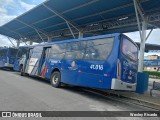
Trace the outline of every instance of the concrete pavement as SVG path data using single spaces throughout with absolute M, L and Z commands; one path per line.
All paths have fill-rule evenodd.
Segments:
M 42 79 L 39 79 L 25 76 L 23 77 L 18 74 L 20 73 L 1 70 L 0 71 L 0 111 L 124 111 L 151 110 L 149 109 L 138 106 L 131 106 L 127 104 L 120 103 L 116 101 L 112 101 L 96 95 L 85 92 L 79 90 L 74 87 L 70 87 L 56 88 L 51 87 L 50 83 Z M 107 119 L 105 118 L 100 118 L 103 119 Z

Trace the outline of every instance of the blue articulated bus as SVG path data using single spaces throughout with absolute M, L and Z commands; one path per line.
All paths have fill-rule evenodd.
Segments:
M 22 46 L 20 47 L 19 47 L 17 52 L 16 59 L 15 60 L 13 69 L 16 71 L 20 71 L 22 67 L 25 63 L 27 54 L 28 51 L 31 46 Z
M 15 48 L 1 48 L 0 51 L 0 68 L 8 68 L 13 69 L 13 67 L 15 60 L 17 52 L 17 49 Z
M 34 46 L 34 48 L 29 51 L 27 57 L 26 61 L 21 72 L 22 75 L 27 74 L 44 78 L 50 80 L 52 87 L 60 87 L 61 83 L 78 86 L 102 89 L 124 90 L 131 91 L 135 91 L 136 87 L 138 63 L 138 48 L 136 44 L 129 38 L 123 34 L 115 33 L 116 34 L 111 34 L 84 38 L 68 40 L 47 43 Z

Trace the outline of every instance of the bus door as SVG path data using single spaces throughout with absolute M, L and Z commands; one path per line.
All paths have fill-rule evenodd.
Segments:
M 119 58 L 118 63 L 117 63 L 119 68 L 117 70 L 117 76 L 119 80 L 120 78 L 123 82 L 132 83 L 136 83 L 138 68 L 138 47 L 128 38 L 124 36 L 122 36 L 121 43 Z
M 43 46 L 35 46 L 33 49 L 33 51 L 29 61 L 28 73 L 31 75 L 35 76 L 39 76 L 39 66 L 41 61 L 41 57 L 43 53 Z
M 51 48 L 52 47 L 44 47 L 43 50 L 41 58 L 39 65 L 39 67 L 38 72 L 39 76 L 44 78 L 47 72 L 48 66 L 47 66 L 49 55 Z
M 28 73 L 29 66 L 29 62 L 32 54 L 33 52 L 33 48 L 29 48 L 27 53 L 26 54 L 25 64 L 23 66 L 24 71 L 25 69 L 25 73 Z

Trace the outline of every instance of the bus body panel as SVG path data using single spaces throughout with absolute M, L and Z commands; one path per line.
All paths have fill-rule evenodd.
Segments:
M 58 69 L 60 72 L 62 68 L 61 66 L 62 66 L 61 62 L 62 64 L 62 60 L 60 59 L 53 59 L 55 60 L 51 59 L 48 58 L 47 62 L 46 63 L 46 73 L 42 76 L 42 73 L 41 76 L 43 77 L 49 79 L 51 78 L 51 73 L 52 75 L 53 70 Z M 62 76 L 61 75 L 61 77 L 62 77 Z
M 102 88 L 103 78 L 103 67 L 104 61 L 86 61 L 82 60 L 84 61 L 79 62 L 79 66 L 78 75 L 76 78 L 77 80 L 77 84 L 81 86 L 90 87 L 95 87 Z
M 76 62 L 77 61 L 71 60 L 62 60 L 61 64 L 63 65 L 61 66 L 63 71 L 62 72 L 62 82 L 74 85 L 77 85 L 77 80 L 74 78 L 77 78 L 78 74 L 78 66 Z
M 96 64 L 96 62 L 90 61 L 86 61 L 88 62 L 81 60 L 62 60 L 62 82 L 69 84 L 76 85 L 78 85 L 88 87 L 97 87 L 97 85 L 100 87 L 102 87 L 102 83 L 103 77 L 102 75 L 103 71 L 93 70 L 91 69 L 91 65 Z M 101 63 L 100 65 L 102 65 Z M 99 62 L 98 63 L 99 65 Z
M 94 88 L 112 89 L 117 90 L 130 90 L 134 91 L 135 90 L 136 82 L 136 77 L 137 76 L 133 77 L 133 81 L 128 81 L 123 79 L 122 75 L 125 71 L 124 72 L 125 65 L 122 63 L 127 63 L 131 65 L 131 68 L 128 67 L 131 72 L 135 71 L 136 73 L 137 69 L 132 68 L 134 67 L 137 68 L 137 64 L 131 64 L 132 62 L 124 57 L 121 52 L 121 44 L 120 35 L 122 34 L 111 34 L 109 35 L 105 35 L 80 39 L 76 40 L 64 41 L 58 42 L 48 43 L 44 45 L 38 45 L 34 47 L 33 51 L 27 61 L 26 68 L 25 72 L 31 75 L 40 77 L 50 79 L 53 72 L 53 71 L 58 69 L 61 73 L 61 81 L 62 83 L 66 83 L 72 85 L 89 87 Z M 85 49 L 86 50 L 82 50 L 80 49 L 76 54 L 76 50 L 68 51 L 67 44 L 74 48 L 72 44 L 79 41 L 86 42 Z M 64 52 L 58 54 L 59 55 L 61 56 L 60 58 L 56 57 L 57 53 L 55 53 L 55 52 L 57 48 L 58 44 L 63 44 L 63 43 L 67 46 L 65 47 L 65 51 L 61 50 L 59 50 Z M 117 77 L 117 69 L 118 65 L 117 64 L 119 60 L 121 63 L 121 78 Z M 79 59 L 75 58 L 68 58 L 69 54 L 72 54 L 72 52 L 75 54 L 71 57 L 75 56 L 74 55 L 78 56 L 79 53 L 83 54 L 83 57 Z M 94 41 L 92 41 L 96 43 L 92 47 L 92 43 L 88 43 L 92 40 L 96 40 L 101 39 L 103 43 L 98 43 L 98 44 Z M 44 53 L 48 45 L 49 47 L 50 45 L 50 49 L 47 54 L 47 57 Z M 105 43 L 103 40 L 106 38 L 111 41 L 110 43 Z M 100 54 L 103 54 L 97 58 L 96 55 L 100 55 Z M 131 83 L 134 86 L 130 86 Z M 114 37 L 112 41 L 111 38 Z M 103 50 L 101 51 L 97 52 L 99 51 L 97 50 Z M 129 74 L 127 71 L 127 75 Z M 128 88 L 128 86 L 130 87 L 132 88 Z M 37 49 L 40 48 L 42 49 Z M 107 51 L 102 51 L 105 50 Z M 100 58 L 102 57 L 103 59 Z

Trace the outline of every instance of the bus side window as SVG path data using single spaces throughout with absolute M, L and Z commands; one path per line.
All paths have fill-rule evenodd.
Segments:
M 61 43 L 57 44 L 53 44 L 49 54 L 49 58 L 56 59 L 63 59 L 65 54 L 65 50 L 66 44 L 64 43 Z
M 79 44 L 79 49 L 81 50 L 85 50 L 86 48 L 87 42 L 85 41 L 80 41 Z
M 72 45 L 72 44 L 73 43 L 69 42 L 67 43 L 66 44 L 66 48 L 65 59 L 74 59 L 75 57 L 75 56 L 73 52 L 71 52 L 73 48 Z
M 65 59 L 70 59 L 71 60 L 76 58 L 76 55 L 74 51 L 72 52 L 66 52 L 65 57 Z
M 53 44 L 51 49 L 52 53 L 60 53 L 65 52 L 65 47 L 66 47 L 64 43 L 59 43 L 61 44 Z
M 70 41 L 69 43 L 66 43 L 66 51 L 71 51 L 72 49 Z
M 40 60 L 43 49 L 43 46 L 37 46 L 32 49 L 34 50 L 31 50 L 31 54 L 30 54 L 32 58 L 39 58 Z
M 68 48 L 72 47 L 71 48 L 71 50 L 67 49 L 66 56 L 65 54 L 65 59 L 75 59 L 79 60 L 83 59 L 83 57 L 85 53 L 86 41 L 80 41 L 78 42 L 68 43 L 67 42 L 68 46 L 71 46 L 69 47 Z
M 76 53 L 76 59 L 81 60 L 84 58 L 85 52 L 86 47 L 87 43 L 86 41 L 82 41 L 78 42 L 79 49 L 77 50 L 79 51 L 75 51 Z
M 91 41 L 91 42 L 95 41 L 97 42 L 94 42 L 98 44 L 99 42 L 99 45 L 97 45 L 91 46 L 91 44 L 89 41 L 87 44 L 89 45 L 86 45 L 91 47 L 87 47 L 84 59 L 89 60 L 105 60 L 109 55 L 112 49 L 113 45 L 114 37 L 111 38 L 99 39 L 99 41 L 95 40 Z M 104 44 L 100 44 L 101 42 Z
M 86 50 L 80 50 L 76 51 L 66 52 L 65 59 L 79 59 L 77 60 L 83 59 L 83 58 L 85 51 Z
M 114 37 L 109 37 L 109 38 L 95 39 L 87 41 L 87 47 L 90 47 L 99 45 L 111 43 L 109 42 L 114 39 L 112 38 Z
M 73 42 L 70 44 L 71 48 L 72 46 L 71 51 L 77 51 L 81 48 L 79 48 L 79 43 L 81 42 Z
M 96 59 L 98 56 L 98 51 L 93 47 L 95 46 L 91 47 L 90 47 L 86 49 L 85 59 L 92 60 Z
M 78 50 L 80 51 L 75 51 L 76 57 L 75 59 L 80 59 L 78 60 L 83 59 L 85 52 L 85 50 Z
M 66 53 L 59 53 L 55 54 L 50 52 L 49 58 L 56 59 L 63 59 L 65 54 Z

